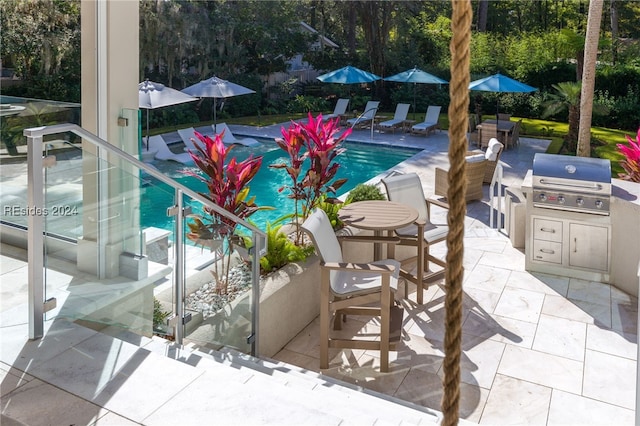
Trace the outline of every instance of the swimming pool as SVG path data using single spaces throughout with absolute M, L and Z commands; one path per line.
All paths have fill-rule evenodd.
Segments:
M 255 212 L 249 219 L 261 229 L 266 229 L 267 222 L 274 222 L 283 215 L 294 212 L 294 201 L 288 198 L 288 191 L 278 192 L 279 187 L 290 185 L 292 181 L 284 169 L 272 169 L 269 165 L 287 162 L 288 156 L 271 140 L 260 140 L 264 143 L 258 147 L 235 146 L 229 155 L 241 161 L 250 155 L 263 156 L 263 162 L 259 172 L 250 183 L 250 196 L 255 196 L 257 206 L 271 206 L 277 209 Z M 359 183 L 365 182 L 392 167 L 418 153 L 417 149 L 393 147 L 352 142 L 345 142 L 346 151 L 334 160 L 341 165 L 335 179 L 346 177 L 347 181 L 335 195 L 339 196 L 351 190 Z M 173 191 L 149 176 L 143 178 L 152 183 L 143 187 L 142 196 L 142 204 L 156 207 L 142 209 L 141 220 L 143 227 L 155 227 L 173 231 L 173 218 L 167 218 L 165 212 L 167 207 L 173 205 Z M 184 165 L 169 161 L 155 161 L 154 165 L 167 176 L 198 192 L 207 192 L 204 183 L 193 177 L 185 175 L 185 170 L 200 171 L 196 166 Z

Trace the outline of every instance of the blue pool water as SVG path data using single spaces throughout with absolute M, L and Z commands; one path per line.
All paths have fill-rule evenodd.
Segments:
M 261 229 L 265 229 L 267 222 L 274 222 L 285 214 L 294 212 L 294 202 L 287 197 L 289 191 L 277 192 L 281 186 L 291 185 L 292 181 L 284 169 L 272 169 L 269 165 L 287 162 L 288 156 L 271 140 L 262 140 L 263 144 L 259 147 L 251 147 L 235 146 L 229 156 L 242 160 L 250 155 L 263 156 L 263 162 L 260 170 L 249 185 L 251 195 L 256 197 L 255 203 L 259 206 L 271 206 L 277 209 L 255 212 L 249 219 Z M 335 195 L 339 196 L 354 188 L 358 183 L 362 183 L 391 168 L 420 151 L 414 149 L 390 147 L 376 145 L 347 142 L 344 146 L 347 150 L 335 159 L 340 165 L 336 178 L 348 178 L 346 182 Z M 173 231 L 173 218 L 166 217 L 166 207 L 173 205 L 173 191 L 148 176 L 144 178 L 152 183 L 145 186 L 142 197 L 143 205 L 153 205 L 153 209 L 144 208 L 141 220 L 143 227 L 151 226 Z M 168 176 L 198 192 L 206 192 L 206 187 L 204 183 L 193 177 L 185 175 L 186 170 L 200 171 L 194 165 L 188 166 L 168 161 L 157 161 L 153 164 Z M 199 207 L 200 203 L 194 203 L 194 210 Z

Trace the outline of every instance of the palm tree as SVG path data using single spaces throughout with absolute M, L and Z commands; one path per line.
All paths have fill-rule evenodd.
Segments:
M 603 0 L 591 0 L 589 7 L 589 11 L 585 43 L 584 67 L 583 72 L 583 83 L 579 111 L 580 109 L 577 151 L 577 156 L 589 157 L 591 149 L 591 121 L 593 109 L 593 104 L 595 80 L 597 55 L 600 27 L 603 8 Z
M 545 109 L 541 117 L 545 118 L 562 112 L 568 110 L 568 120 L 569 128 L 568 133 L 565 137 L 563 147 L 570 153 L 575 153 L 577 148 L 578 135 L 580 119 L 580 112 L 581 82 L 563 82 L 551 85 L 557 93 L 549 95 L 549 99 L 545 104 Z

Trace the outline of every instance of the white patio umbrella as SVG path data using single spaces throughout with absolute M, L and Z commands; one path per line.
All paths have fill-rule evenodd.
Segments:
M 189 102 L 195 101 L 198 99 L 159 83 L 157 83 L 147 80 L 138 84 L 139 92 L 139 108 L 147 110 L 147 117 L 146 122 L 147 126 L 147 150 L 149 147 L 149 110 L 157 108 L 179 104 Z
M 203 80 L 182 90 L 182 92 L 195 97 L 209 97 L 214 99 L 213 107 L 214 129 L 216 132 L 217 116 L 216 108 L 217 104 L 217 99 L 255 93 L 255 91 L 240 85 L 213 76 L 207 80 Z

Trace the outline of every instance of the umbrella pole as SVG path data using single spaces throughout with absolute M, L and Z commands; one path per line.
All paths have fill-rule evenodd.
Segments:
M 416 120 L 416 89 L 417 83 L 414 83 L 414 95 L 413 112 L 413 120 Z
M 499 122 L 499 98 L 500 94 L 498 94 L 496 98 L 496 134 L 495 138 L 499 140 L 498 136 L 499 130 L 498 132 Z
M 217 98 L 214 97 L 213 106 L 213 110 L 214 128 L 214 137 L 216 133 L 217 135 L 217 113 L 216 109 L 217 103 Z
M 146 146 L 148 152 L 149 150 L 149 109 L 147 109 L 146 117 L 147 131 L 147 137 Z

